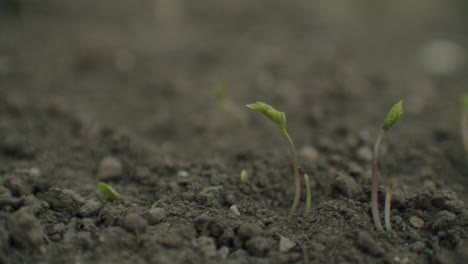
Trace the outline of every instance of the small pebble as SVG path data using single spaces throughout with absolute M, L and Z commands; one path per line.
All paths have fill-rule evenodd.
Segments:
M 410 217 L 409 221 L 411 225 L 415 228 L 423 228 L 425 224 L 424 220 L 417 216 L 413 216 L 411 217 Z
M 100 180 L 107 180 L 120 177 L 123 173 L 123 168 L 121 162 L 116 158 L 111 156 L 107 156 L 100 161 L 97 172 L 97 178 Z
M 360 147 L 356 152 L 356 154 L 359 159 L 363 161 L 367 161 L 368 162 L 372 160 L 373 153 L 370 147 L 364 146 L 362 147 Z
M 296 246 L 296 242 L 293 241 L 284 236 L 280 235 L 279 250 L 279 252 L 284 253 L 286 253 L 290 251 L 290 250 Z
M 319 158 L 319 153 L 316 148 L 312 147 L 314 146 L 307 145 L 305 146 L 304 146 L 299 150 L 299 154 L 301 157 L 303 159 L 309 162 L 316 162 Z
M 182 178 L 189 177 L 189 173 L 187 171 L 183 170 L 179 171 L 178 170 L 177 176 L 180 177 L 184 177 Z
M 142 215 L 143 217 L 149 225 L 155 225 L 163 221 L 166 217 L 166 210 L 163 208 L 151 208 Z
M 97 214 L 101 207 L 101 203 L 97 201 L 93 200 L 89 200 L 80 208 L 79 213 L 79 215 L 82 217 L 89 217 Z
M 233 205 L 230 207 L 230 211 L 234 213 L 235 214 L 240 216 L 240 213 L 237 207 L 237 205 Z
M 139 215 L 135 213 L 129 213 L 124 219 L 122 225 L 123 228 L 130 232 L 133 232 L 137 234 L 141 234 L 145 232 L 147 227 L 147 224 L 145 220 Z

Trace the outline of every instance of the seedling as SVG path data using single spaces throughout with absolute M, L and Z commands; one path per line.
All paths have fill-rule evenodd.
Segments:
M 241 172 L 240 177 L 241 181 L 244 182 L 248 181 L 249 176 L 246 170 L 244 168 Z
M 162 200 L 157 200 L 155 203 L 154 202 L 150 208 L 153 209 L 159 207 L 159 205 L 161 201 Z
M 391 201 L 393 192 L 393 187 L 391 184 L 387 189 L 386 196 L 384 212 L 384 215 L 385 227 L 387 231 L 392 231 L 390 219 L 391 205 Z
M 111 187 L 105 183 L 104 182 L 100 182 L 99 181 L 98 186 L 100 193 L 101 199 L 104 201 L 114 201 L 123 202 L 123 199 L 121 195 Z
M 306 186 L 306 203 L 305 212 L 307 215 L 310 211 L 311 207 L 311 194 L 310 183 L 309 176 L 306 174 L 304 174 L 304 179 Z
M 222 86 L 217 86 L 214 91 L 217 104 L 225 111 L 230 114 L 236 119 L 243 125 L 247 125 L 249 118 L 248 120 L 248 115 L 242 110 L 244 109 L 240 109 L 238 105 L 229 100 L 226 96 L 225 88 Z
M 378 164 L 380 147 L 382 139 L 384 135 L 400 118 L 403 113 L 403 101 L 401 100 L 393 106 L 390 110 L 386 117 L 374 147 L 372 163 L 371 196 L 371 206 L 373 221 L 375 226 L 379 231 L 383 230 L 379 215 L 378 200 Z
M 275 109 L 271 106 L 262 102 L 256 102 L 258 103 L 246 105 L 247 107 L 257 111 L 263 114 L 279 127 L 281 133 L 286 140 L 289 146 L 292 158 L 293 165 L 295 178 L 295 194 L 292 206 L 289 213 L 291 215 L 295 214 L 298 206 L 301 192 L 301 181 L 299 173 L 299 165 L 297 157 L 297 153 L 293 142 L 286 130 L 286 116 L 284 112 L 280 112 Z
M 464 146 L 466 152 L 468 155 L 468 94 L 465 94 L 462 98 L 462 106 L 461 123 L 460 121 L 461 127 L 461 133 Z

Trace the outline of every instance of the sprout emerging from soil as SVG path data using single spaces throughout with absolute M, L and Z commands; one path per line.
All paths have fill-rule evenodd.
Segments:
M 297 157 L 297 153 L 293 142 L 286 130 L 286 116 L 284 112 L 280 112 L 275 109 L 271 106 L 262 102 L 256 102 L 258 103 L 246 105 L 247 107 L 257 111 L 263 114 L 279 127 L 281 133 L 286 140 L 289 146 L 292 157 L 295 179 L 295 194 L 292 206 L 289 213 L 291 215 L 295 214 L 298 206 L 301 192 L 301 181 L 299 173 L 299 165 Z
M 387 115 L 383 124 L 375 145 L 374 147 L 372 163 L 372 170 L 371 202 L 372 216 L 375 227 L 380 231 L 383 230 L 379 215 L 378 200 L 378 163 L 380 147 L 381 142 L 384 135 L 399 119 L 403 113 L 403 101 L 401 100 L 393 106 Z
M 463 106 L 461 117 L 461 123 L 460 121 L 461 127 L 461 133 L 464 146 L 465 150 L 468 156 L 468 94 L 465 94 L 462 98 L 462 108 Z
M 219 106 L 225 111 L 230 114 L 236 119 L 243 125 L 247 125 L 248 121 L 248 117 L 246 113 L 237 105 L 235 104 L 227 98 L 226 99 L 226 95 L 225 88 L 222 86 L 217 86 L 214 91 L 216 101 Z
M 387 231 L 392 231 L 390 219 L 391 205 L 391 201 L 393 192 L 393 186 L 391 185 L 387 188 L 385 204 L 384 213 L 385 227 Z
M 311 192 L 309 176 L 306 174 L 304 174 L 304 179 L 306 186 L 306 203 L 305 212 L 307 215 L 310 211 L 311 207 Z
M 99 182 L 98 184 L 99 192 L 100 190 L 101 199 L 104 201 L 117 201 L 122 202 L 123 200 L 122 196 L 110 186 L 103 182 Z
M 153 209 L 159 207 L 159 205 L 161 201 L 162 200 L 157 200 L 155 203 L 154 202 L 150 208 Z
M 244 168 L 241 172 L 240 177 L 241 181 L 244 182 L 248 181 L 249 176 L 246 170 Z

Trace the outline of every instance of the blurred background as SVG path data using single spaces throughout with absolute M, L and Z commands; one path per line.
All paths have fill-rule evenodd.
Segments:
M 300 145 L 314 143 L 314 136 L 344 129 L 353 133 L 373 133 L 392 104 L 403 98 L 406 105 L 405 124 L 397 129 L 398 140 L 408 141 L 433 139 L 435 135 L 458 136 L 459 98 L 468 85 L 467 66 L 468 51 L 467 22 L 468 2 L 461 0 L 427 0 L 423 2 L 398 0 L 379 1 L 279 0 L 258 1 L 242 0 L 210 0 L 200 1 L 178 0 L 79 0 L 1 0 L 0 5 L 0 93 L 23 105 L 43 105 L 71 113 L 86 122 L 116 127 L 164 151 L 182 152 L 190 156 L 214 155 L 218 151 L 235 148 L 243 148 L 251 142 L 261 141 L 272 134 L 271 130 L 251 128 L 241 125 L 232 112 L 245 111 L 241 116 L 261 120 L 243 108 L 246 103 L 265 101 L 288 113 L 289 124 Z M 222 87 L 225 97 L 234 108 L 225 110 L 215 99 L 215 87 Z M 264 120 L 257 126 L 266 126 Z

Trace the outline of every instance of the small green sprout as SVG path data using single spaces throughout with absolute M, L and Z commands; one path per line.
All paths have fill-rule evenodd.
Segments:
M 466 153 L 468 154 L 468 94 L 464 94 L 466 95 L 462 96 L 462 111 L 460 124 L 461 126 L 461 131 L 462 139 Z
M 248 181 L 249 176 L 246 170 L 244 168 L 241 172 L 240 177 L 241 181 L 244 182 Z
M 215 100 L 216 98 L 216 103 L 226 112 L 230 114 L 236 119 L 243 125 L 247 125 L 248 121 L 249 121 L 248 116 L 238 105 L 229 100 L 226 96 L 225 88 L 222 86 L 218 85 L 214 90 Z
M 153 209 L 159 207 L 161 200 L 157 200 L 155 203 L 154 202 L 150 208 Z
M 380 231 L 383 230 L 379 215 L 378 200 L 378 162 L 381 142 L 384 135 L 400 118 L 403 113 L 403 101 L 401 100 L 393 106 L 390 110 L 386 117 L 374 147 L 372 162 L 371 197 L 371 204 L 372 216 L 375 227 Z
M 311 207 L 311 192 L 309 176 L 306 174 L 304 174 L 304 179 L 306 187 L 306 203 L 305 212 L 307 215 L 310 211 Z
M 385 226 L 387 231 L 392 231 L 390 218 L 391 208 L 391 202 L 393 191 L 393 187 L 391 184 L 387 189 L 385 202 L 384 215 Z
M 280 112 L 275 109 L 271 106 L 262 102 L 258 102 L 254 104 L 250 104 L 246 105 L 247 107 L 257 111 L 263 114 L 279 127 L 281 133 L 286 140 L 289 146 L 292 157 L 295 179 L 295 194 L 292 206 L 290 210 L 290 215 L 295 215 L 299 202 L 301 191 L 301 180 L 299 174 L 299 165 L 297 157 L 297 153 L 293 142 L 286 130 L 286 116 L 284 112 Z
M 104 201 L 117 201 L 122 202 L 123 200 L 122 196 L 110 186 L 103 182 L 99 182 L 98 184 L 99 192 L 100 190 L 101 199 Z

